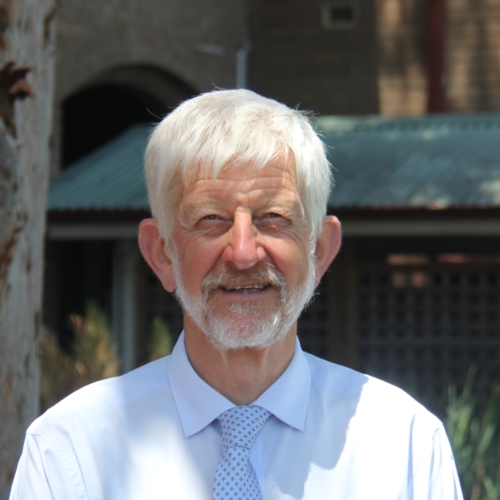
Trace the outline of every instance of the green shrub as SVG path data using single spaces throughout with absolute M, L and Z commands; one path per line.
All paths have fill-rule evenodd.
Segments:
M 475 370 L 470 370 L 463 391 L 458 396 L 455 387 L 450 387 L 446 422 L 446 428 L 453 450 L 465 498 L 473 500 L 500 500 L 500 386 L 493 386 L 476 381 Z
M 40 408 L 42 412 L 46 410 L 73 392 L 90 383 L 118 375 L 120 365 L 107 318 L 104 313 L 93 303 L 88 303 L 84 316 L 78 315 L 71 315 L 70 320 L 74 334 L 74 342 L 72 352 L 68 354 L 60 348 L 59 343 L 55 335 L 45 328 L 40 348 L 41 375 L 40 396 Z M 159 317 L 155 317 L 149 337 L 148 350 L 149 362 L 170 354 L 173 342 L 167 326 Z
M 172 338 L 168 327 L 159 316 L 154 316 L 152 328 L 149 337 L 148 351 L 149 357 L 149 361 L 153 361 L 171 353 L 173 345 Z
M 40 348 L 41 376 L 40 395 L 40 410 L 44 411 L 74 391 L 90 383 L 118 375 L 119 371 L 119 361 L 105 314 L 94 303 L 88 303 L 85 316 L 72 315 L 70 319 L 75 338 L 72 354 L 64 352 L 60 347 L 56 336 L 45 328 Z

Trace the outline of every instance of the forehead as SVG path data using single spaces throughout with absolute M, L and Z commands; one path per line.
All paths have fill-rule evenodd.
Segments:
M 188 176 L 186 183 L 182 191 L 181 200 L 191 199 L 200 196 L 231 196 L 237 194 L 254 198 L 272 196 L 279 194 L 297 197 L 298 191 L 296 171 L 293 159 L 283 155 L 274 159 L 259 169 L 250 163 L 239 165 L 226 165 L 215 179 L 211 172 L 200 169 Z

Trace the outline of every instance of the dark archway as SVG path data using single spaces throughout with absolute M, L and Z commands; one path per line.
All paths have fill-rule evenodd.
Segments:
M 103 85 L 82 91 L 66 100 L 63 105 L 62 154 L 62 168 L 66 167 L 112 139 L 134 124 L 139 123 L 151 123 L 158 122 L 167 112 L 166 106 L 142 91 L 121 85 Z
M 115 68 L 93 80 L 89 85 L 64 100 L 62 104 L 62 158 L 61 167 L 65 168 L 118 135 L 135 123 L 156 123 L 181 101 L 197 94 L 194 90 L 174 77 L 156 68 L 138 66 Z

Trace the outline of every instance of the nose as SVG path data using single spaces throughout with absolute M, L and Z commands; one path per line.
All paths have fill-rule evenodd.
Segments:
M 265 260 L 265 253 L 264 249 L 257 241 L 258 232 L 253 223 L 251 214 L 246 213 L 236 212 L 234 222 L 232 227 L 228 234 L 230 239 L 222 255 L 223 260 L 232 264 L 238 270 L 250 269 L 260 261 Z

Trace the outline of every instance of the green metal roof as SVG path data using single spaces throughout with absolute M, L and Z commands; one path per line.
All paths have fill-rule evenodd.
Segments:
M 500 205 L 500 114 L 483 114 L 479 115 L 446 115 L 392 119 L 373 117 L 354 118 L 326 117 L 317 119 L 317 128 L 323 132 L 325 142 L 329 147 L 330 160 L 333 164 L 336 187 L 330 196 L 329 205 L 334 208 L 447 208 L 488 207 Z
M 500 206 L 500 114 L 446 115 L 416 118 L 391 119 L 376 117 L 321 117 L 316 120 L 316 124 L 329 148 L 329 156 L 334 168 L 335 186 L 328 204 L 333 208 L 412 208 L 483 207 Z M 143 155 L 151 126 L 138 124 L 51 179 L 48 205 L 49 211 L 126 210 L 149 210 L 143 171 Z
M 150 131 L 152 127 L 148 125 L 136 125 L 119 136 L 73 164 L 50 180 L 50 185 L 48 203 L 48 211 L 82 210 L 149 210 L 146 187 L 143 170 L 143 157 Z

